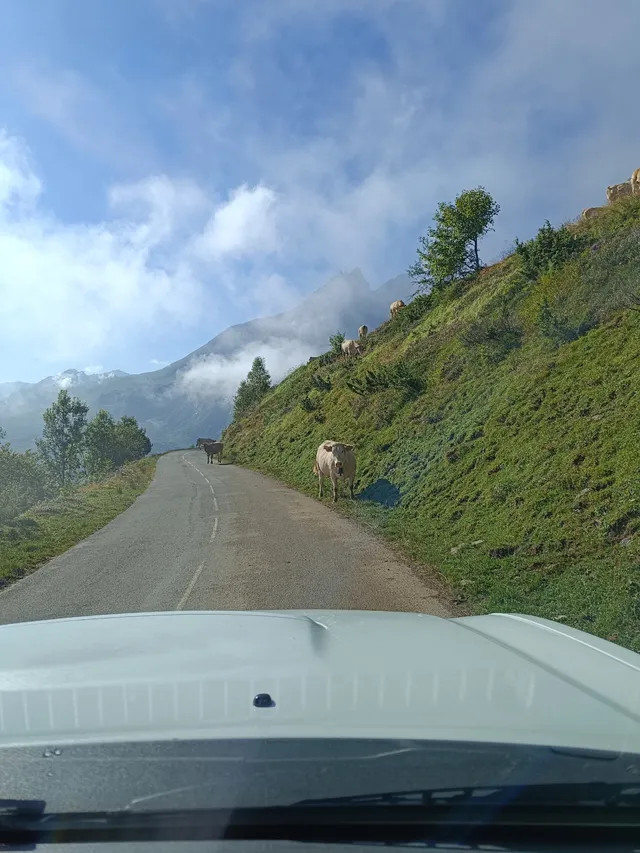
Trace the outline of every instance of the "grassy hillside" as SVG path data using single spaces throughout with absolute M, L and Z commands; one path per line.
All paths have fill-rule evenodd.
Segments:
M 346 510 L 366 519 L 413 557 L 436 568 L 474 612 L 519 611 L 558 619 L 640 651 L 640 314 L 635 309 L 640 298 L 640 198 L 626 198 L 607 209 L 598 218 L 543 232 L 521 250 L 466 282 L 454 284 L 435 296 L 419 297 L 395 319 L 369 336 L 363 357 L 348 363 L 329 354 L 296 370 L 266 396 L 254 413 L 229 427 L 224 437 L 231 457 L 314 495 L 318 487 L 312 469 L 316 447 L 325 437 L 355 443 L 358 457 L 357 502 Z

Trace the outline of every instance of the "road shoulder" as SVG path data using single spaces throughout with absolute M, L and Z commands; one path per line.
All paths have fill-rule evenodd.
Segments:
M 144 493 L 154 479 L 158 456 L 153 456 L 131 463 L 115 474 L 102 482 L 81 487 L 77 492 L 44 502 L 29 510 L 11 523 L 0 528 L 0 590 L 4 589 L 25 576 L 35 571 L 51 559 L 62 554 L 107 524 L 132 505 L 139 496 Z

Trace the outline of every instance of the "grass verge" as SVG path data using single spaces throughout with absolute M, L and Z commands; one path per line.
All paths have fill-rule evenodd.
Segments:
M 155 473 L 157 457 L 149 457 L 125 466 L 118 472 L 101 482 L 82 487 L 75 492 L 36 505 L 10 523 L 0 527 L 0 590 L 35 570 L 48 560 L 60 554 L 105 525 L 132 504 L 148 487 Z

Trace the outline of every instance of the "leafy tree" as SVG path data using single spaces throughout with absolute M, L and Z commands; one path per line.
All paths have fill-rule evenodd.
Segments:
M 271 387 L 271 379 L 266 367 L 263 357 L 256 357 L 248 374 L 246 379 L 241 382 L 234 398 L 234 419 L 244 414 L 256 405 L 264 396 Z
M 139 427 L 136 418 L 124 415 L 117 423 L 110 414 L 101 409 L 87 426 L 85 437 L 85 469 L 90 476 L 96 476 L 118 468 L 128 462 L 142 458 L 150 452 L 152 446 L 144 428 Z
M 271 388 L 271 378 L 266 368 L 265 362 L 262 357 L 256 357 L 252 363 L 252 367 L 247 376 L 247 381 L 251 387 L 255 389 L 257 394 L 261 397 Z
M 251 408 L 250 393 L 248 386 L 247 380 L 242 380 L 239 385 L 233 400 L 234 408 L 234 420 L 236 420 Z
M 341 354 L 341 346 L 345 339 L 345 336 L 342 332 L 338 331 L 335 334 L 330 336 L 329 341 L 331 348 L 332 352 L 337 355 Z
M 433 288 L 441 288 L 457 279 L 462 278 L 481 269 L 478 245 L 479 239 L 489 231 L 500 208 L 489 193 L 481 187 L 461 193 L 453 203 L 440 202 L 434 218 L 436 226 L 428 231 L 427 236 L 420 237 L 420 244 L 417 251 L 418 259 L 407 271 L 416 284 L 418 291 L 429 291 Z
M 116 436 L 116 426 L 113 417 L 106 411 L 102 409 L 96 415 L 88 424 L 85 433 L 85 468 L 90 478 L 105 473 L 115 468 L 114 459 L 117 451 Z
M 139 426 L 135 417 L 125 415 L 115 424 L 116 452 L 114 459 L 114 467 L 119 467 L 123 464 L 143 458 L 151 452 L 152 444 L 146 433 L 146 429 Z
M 63 488 L 73 482 L 80 472 L 83 447 L 84 433 L 86 429 L 88 406 L 78 398 L 71 398 L 67 390 L 61 388 L 57 400 L 43 414 L 44 426 L 42 438 L 36 442 L 39 454 L 52 480 L 58 487 Z

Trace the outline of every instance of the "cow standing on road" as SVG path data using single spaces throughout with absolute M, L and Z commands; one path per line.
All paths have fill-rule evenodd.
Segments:
M 214 456 L 217 456 L 218 465 L 222 462 L 223 445 L 221 442 L 213 441 L 206 441 L 202 444 L 207 457 L 207 464 L 213 464 L 213 460 Z
M 318 448 L 314 465 L 314 473 L 319 477 L 319 499 L 323 493 L 323 483 L 325 476 L 330 478 L 333 489 L 333 503 L 337 502 L 338 490 L 337 485 L 339 479 L 348 480 L 351 499 L 354 499 L 354 484 L 356 469 L 356 461 L 353 445 L 332 441 L 323 441 Z

